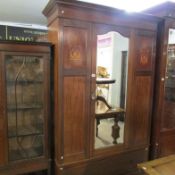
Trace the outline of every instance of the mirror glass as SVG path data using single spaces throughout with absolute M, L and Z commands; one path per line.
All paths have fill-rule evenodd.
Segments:
M 97 35 L 97 49 L 96 72 L 96 82 L 95 115 L 95 149 L 104 148 L 113 146 L 124 143 L 125 114 L 126 104 L 127 81 L 128 63 L 128 55 L 129 39 L 123 36 L 119 33 L 111 31 L 111 32 L 101 35 Z

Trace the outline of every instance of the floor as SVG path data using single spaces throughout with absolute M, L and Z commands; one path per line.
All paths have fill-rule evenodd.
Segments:
M 98 135 L 97 137 L 95 132 L 95 149 L 104 148 L 109 147 L 114 145 L 113 143 L 113 139 L 111 135 L 112 131 L 112 127 L 114 124 L 114 120 L 112 119 L 103 119 L 105 120 L 101 120 L 99 125 L 98 126 Z M 120 121 L 119 120 L 118 124 L 120 128 L 120 135 L 119 133 L 120 137 L 117 140 L 117 142 L 118 144 L 123 143 L 124 139 L 124 122 Z M 96 126 L 95 127 L 96 129 Z

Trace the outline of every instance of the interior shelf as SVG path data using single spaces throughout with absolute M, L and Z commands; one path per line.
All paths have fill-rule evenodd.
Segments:
M 34 135 L 32 136 L 27 136 L 17 137 L 9 138 L 9 158 L 12 162 L 13 161 L 21 159 L 26 159 L 35 157 L 42 156 L 44 152 L 43 151 L 44 147 L 43 146 L 44 139 L 44 135 Z
M 38 146 L 40 147 L 35 147 L 34 149 L 34 147 L 22 150 L 10 150 L 9 155 L 11 156 L 9 157 L 10 161 L 14 161 L 23 159 L 27 159 L 41 156 L 43 155 L 43 146 Z
M 43 133 L 43 124 L 41 123 L 42 124 L 38 124 L 35 126 L 30 125 L 22 126 L 18 126 L 18 136 L 16 134 L 16 128 L 15 126 L 11 127 L 9 127 L 9 131 L 8 132 L 9 138 L 15 137 L 27 136 L 38 135 L 42 135 Z
M 43 104 L 39 104 L 35 105 L 36 104 L 32 105 L 19 105 L 17 106 L 17 110 L 24 110 L 37 109 L 43 108 Z M 14 105 L 8 105 L 7 109 L 11 111 L 16 110 L 16 106 Z
M 18 80 L 17 82 L 18 86 L 20 83 L 20 85 L 24 85 L 37 84 L 42 84 L 43 82 L 43 80 Z M 14 85 L 15 81 L 13 80 L 8 80 L 6 81 L 8 85 Z

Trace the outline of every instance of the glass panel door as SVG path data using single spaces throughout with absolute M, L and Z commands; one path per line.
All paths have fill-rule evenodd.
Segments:
M 7 54 L 5 57 L 6 79 L 7 93 L 7 107 L 8 129 L 8 135 L 9 157 L 9 161 L 13 161 L 17 160 L 26 159 L 42 156 L 44 152 L 44 103 L 44 72 L 43 61 L 42 57 L 38 56 L 24 55 L 18 55 Z
M 165 88 L 165 99 L 169 101 L 175 102 L 175 44 L 171 44 L 170 46 L 169 44 L 168 51 L 167 66 L 166 73 Z
M 168 46 L 167 53 L 165 78 L 164 89 L 164 98 L 163 102 L 162 125 L 161 127 L 163 131 L 175 128 L 175 116 L 174 118 L 175 110 L 175 29 L 171 29 L 170 27 L 169 31 L 168 42 Z

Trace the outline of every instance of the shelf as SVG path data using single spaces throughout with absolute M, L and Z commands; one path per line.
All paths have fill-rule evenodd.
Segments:
M 174 89 L 175 89 L 175 87 L 171 86 L 166 86 L 165 84 L 165 88 Z
M 168 58 L 172 58 L 175 59 L 175 56 L 168 56 Z
M 166 102 L 167 101 L 175 103 L 173 102 L 175 102 L 175 98 L 169 98 L 165 97 Z
M 42 80 L 37 80 L 39 81 L 35 80 L 37 81 L 29 80 L 24 80 L 26 81 L 22 80 L 18 80 L 17 83 L 18 84 L 23 85 L 36 84 L 41 84 L 45 82 Z M 6 81 L 8 85 L 14 85 L 15 81 L 11 80 L 8 80 Z
M 24 159 L 28 159 L 42 156 L 43 154 L 43 146 L 39 146 L 39 147 L 25 149 L 23 150 L 10 150 L 9 153 L 9 159 L 10 161 L 14 161 Z
M 166 79 L 171 78 L 175 78 L 175 74 L 171 74 L 170 72 L 166 72 L 169 73 L 166 77 L 168 78 Z M 173 73 L 174 73 L 174 72 L 173 71 Z
M 28 110 L 35 109 L 39 109 L 43 108 L 43 105 L 42 104 L 39 104 L 35 105 L 19 105 L 17 106 L 17 110 Z M 11 111 L 16 110 L 16 106 L 14 105 L 8 105 L 7 108 L 9 110 L 13 110 Z
M 8 134 L 9 138 L 18 137 L 32 136 L 39 135 L 43 135 L 43 124 L 38 124 L 38 125 L 34 127 L 35 126 L 30 125 L 29 127 L 29 125 L 25 126 L 22 126 L 18 127 L 18 136 L 16 136 L 16 128 L 15 126 L 11 127 L 8 128 Z

